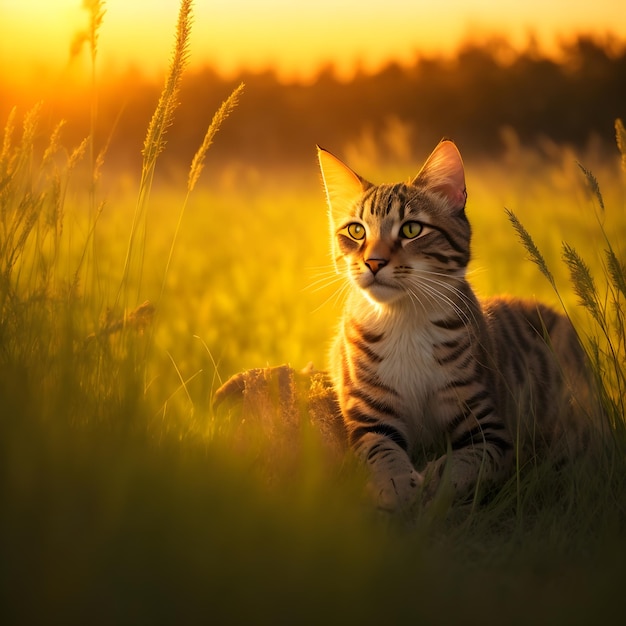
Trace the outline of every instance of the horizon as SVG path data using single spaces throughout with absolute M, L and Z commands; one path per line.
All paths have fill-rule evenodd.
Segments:
M 409 64 L 420 56 L 452 56 L 465 44 L 500 38 L 517 53 L 532 46 L 548 56 L 556 54 L 563 43 L 582 35 L 625 43 L 626 39 L 626 19 L 619 19 L 624 10 L 616 0 L 598 0 L 590 12 L 585 3 L 556 0 L 547 6 L 539 0 L 529 0 L 522 6 L 514 2 L 503 2 L 495 6 L 486 0 L 447 0 L 434 7 L 401 0 L 364 4 L 355 0 L 290 3 L 283 0 L 269 0 L 261 6 L 252 0 L 194 3 L 189 65 L 193 70 L 207 65 L 223 76 L 233 77 L 243 72 L 273 71 L 283 82 L 309 82 L 324 68 L 332 65 L 339 76 L 348 80 L 356 71 L 375 72 L 390 63 Z M 71 61 L 70 48 L 75 35 L 87 27 L 88 13 L 78 0 L 6 0 L 0 8 L 2 38 L 0 36 L 1 81 L 15 85 L 50 84 L 90 73 L 87 50 Z M 163 0 L 159 2 L 108 0 L 99 34 L 97 63 L 100 76 L 119 76 L 134 70 L 149 78 L 159 77 L 166 71 L 174 38 L 179 0 Z M 151 27 L 145 26 L 148 13 Z

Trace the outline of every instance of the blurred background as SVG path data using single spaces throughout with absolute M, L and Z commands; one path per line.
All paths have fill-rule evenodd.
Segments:
M 454 139 L 467 157 L 497 159 L 513 145 L 546 147 L 548 141 L 578 150 L 614 150 L 614 120 L 626 114 L 626 10 L 620 0 L 600 0 L 592 4 L 565 0 L 492 3 L 486 0 L 445 0 L 441 2 L 328 0 L 293 3 L 286 0 L 224 0 L 196 2 L 189 55 L 190 69 L 183 79 L 180 106 L 160 168 L 162 177 L 186 172 L 212 112 L 242 79 L 247 87 L 234 123 L 225 125 L 219 139 L 219 148 L 208 153 L 214 183 L 255 182 L 295 165 L 313 171 L 316 142 L 348 159 L 356 167 L 367 161 L 375 168 L 392 163 L 419 163 L 442 136 Z M 90 51 L 81 39 L 88 26 L 87 0 L 3 0 L 0 6 L 0 120 L 4 120 L 13 104 L 27 109 L 42 99 L 50 120 L 69 119 L 63 135 L 76 143 L 89 133 L 92 91 Z M 96 148 L 108 144 L 107 169 L 111 176 L 140 171 L 142 141 L 167 69 L 178 7 L 178 0 L 111 0 L 104 4 L 105 16 L 98 40 L 95 86 L 97 97 Z

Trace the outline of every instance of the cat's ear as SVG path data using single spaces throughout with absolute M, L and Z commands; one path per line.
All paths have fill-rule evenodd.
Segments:
M 372 185 L 362 178 L 335 156 L 321 147 L 317 146 L 319 162 L 329 207 L 335 219 L 344 214 L 349 213 L 353 210 L 355 204 L 363 193 Z
M 464 209 L 467 197 L 463 162 L 459 151 L 454 143 L 448 140 L 442 140 L 433 151 L 417 176 L 412 182 L 413 185 L 443 194 L 450 202 L 453 209 Z

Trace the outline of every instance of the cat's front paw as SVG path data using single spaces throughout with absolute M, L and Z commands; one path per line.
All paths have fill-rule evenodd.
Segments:
M 377 506 L 384 511 L 395 512 L 399 512 L 407 509 L 415 502 L 419 494 L 423 481 L 422 475 L 413 469 L 409 472 L 392 476 L 372 478 L 368 484 L 368 488 Z

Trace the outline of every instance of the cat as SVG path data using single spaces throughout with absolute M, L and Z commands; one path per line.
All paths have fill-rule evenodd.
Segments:
M 541 454 L 566 459 L 586 448 L 595 407 L 584 351 L 569 320 L 543 304 L 502 297 L 479 302 L 465 276 L 470 258 L 471 228 L 466 213 L 467 196 L 463 160 L 454 142 L 445 140 L 438 144 L 416 177 L 407 183 L 372 185 L 328 151 L 318 147 L 318 157 L 327 198 L 334 264 L 350 285 L 340 326 L 331 351 L 329 373 L 336 393 L 350 446 L 369 470 L 369 487 L 379 508 L 391 511 L 406 509 L 420 499 L 431 499 L 444 477 L 457 499 L 472 499 L 483 489 L 502 484 L 517 467 Z

